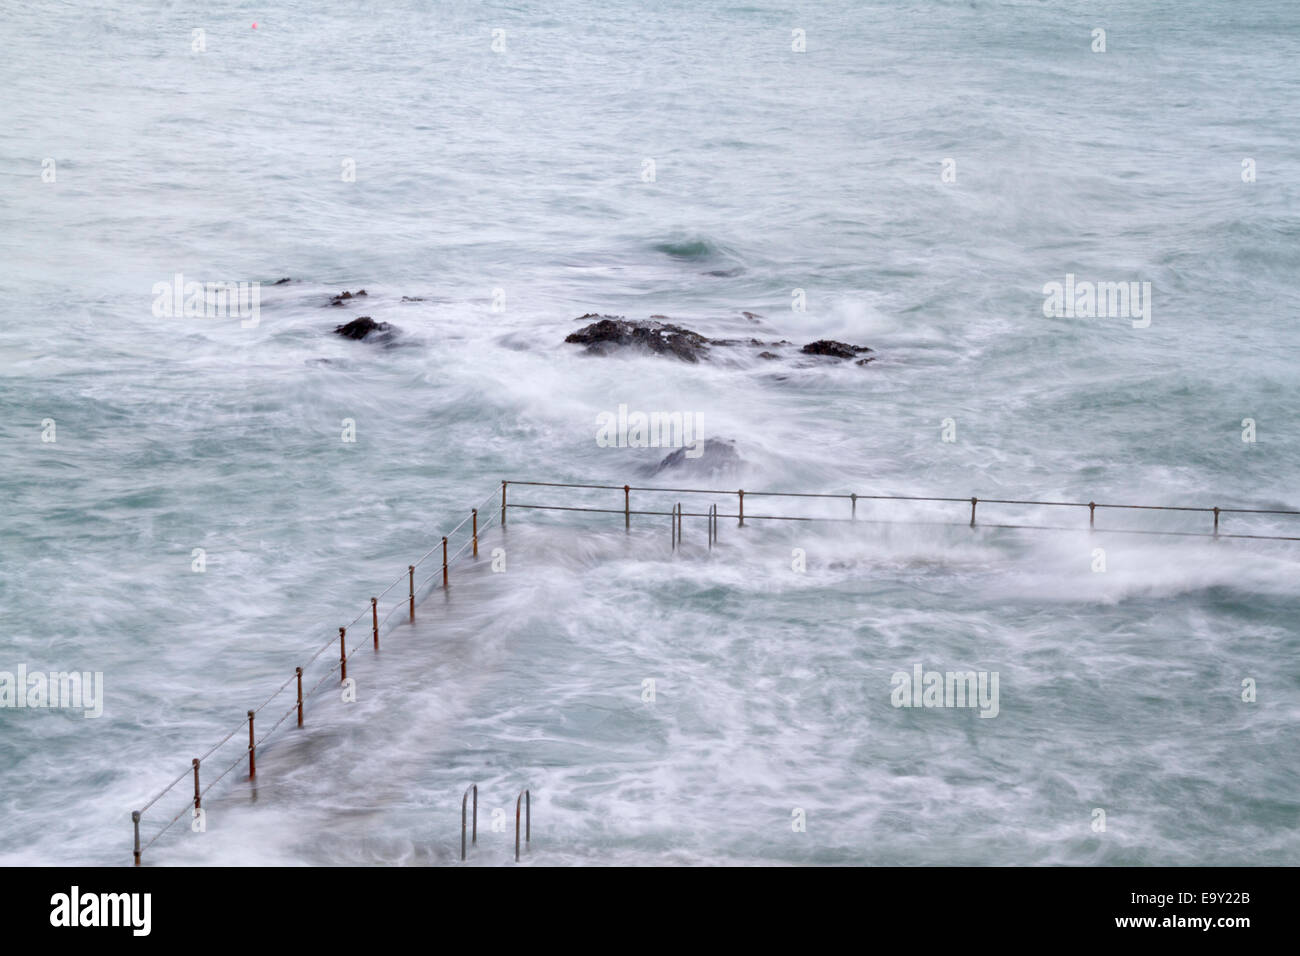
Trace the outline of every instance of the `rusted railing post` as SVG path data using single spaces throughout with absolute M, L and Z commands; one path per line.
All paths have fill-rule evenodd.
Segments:
M 630 486 L 626 484 L 623 487 L 625 498 L 625 531 L 630 531 Z
M 1214 537 L 1219 538 L 1219 526 L 1220 508 L 1216 505 L 1213 509 L 1214 519 Z
M 851 499 L 851 520 L 856 520 L 856 505 L 857 497 L 856 493 L 851 493 L 850 497 Z
M 1092 531 L 1095 527 L 1095 510 L 1096 504 L 1091 500 L 1088 505 L 1090 510 L 1089 519 L 1089 526 Z
M 371 597 L 372 611 L 372 622 L 373 644 L 374 650 L 379 650 L 379 638 L 377 608 L 377 597 Z
M 739 504 L 739 525 L 743 527 L 744 521 L 744 490 L 738 490 Z
M 473 543 L 472 552 L 472 556 L 477 558 L 478 552 L 477 514 L 477 509 L 472 509 L 472 539 Z
M 304 725 L 303 714 L 302 672 L 302 667 L 296 667 L 297 687 L 297 724 L 300 728 Z
M 199 810 L 201 806 L 200 777 L 200 759 L 194 758 L 192 762 L 194 781 L 194 809 Z
M 477 785 L 473 784 L 466 791 L 462 800 L 462 861 L 466 860 L 466 804 L 471 792 L 473 793 L 473 821 L 472 842 L 476 844 L 477 838 Z
M 526 809 L 526 820 L 525 841 L 530 842 L 531 819 L 530 804 L 530 795 L 529 790 L 524 789 L 517 798 L 516 805 L 516 863 L 520 858 L 520 800 L 524 801 Z
M 976 524 L 976 507 L 978 500 L 976 497 L 971 497 L 971 510 L 970 527 L 974 528 Z
M 414 619 L 415 604 L 414 565 L 408 565 L 409 581 L 409 616 L 412 623 Z
M 134 832 L 134 849 L 133 854 L 135 867 L 141 865 L 141 850 L 139 830 L 139 823 L 141 816 L 140 811 L 133 811 L 131 815 L 132 817 Z
M 345 643 L 346 627 L 339 627 L 340 647 L 341 681 L 346 682 L 347 679 L 346 666 L 347 657 Z
M 507 481 L 502 480 L 501 505 L 501 509 L 500 524 L 504 530 L 506 523 L 507 495 Z
M 442 549 L 443 553 L 442 570 L 443 585 L 444 589 L 448 587 L 448 566 L 447 555 L 448 539 L 444 536 L 442 539 Z
M 255 746 L 254 725 L 255 711 L 249 710 L 247 714 L 249 722 L 249 765 L 250 769 L 249 778 L 251 779 L 255 777 Z

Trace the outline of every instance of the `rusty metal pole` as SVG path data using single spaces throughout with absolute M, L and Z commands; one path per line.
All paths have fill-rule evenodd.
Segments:
M 197 810 L 201 807 L 200 778 L 200 760 L 195 757 L 192 761 L 194 780 L 194 809 Z
M 521 801 L 527 801 L 528 806 L 527 815 L 527 825 L 526 840 L 530 842 L 531 817 L 530 806 L 530 795 L 527 789 L 518 794 L 516 805 L 516 863 L 520 858 L 520 807 Z
M 975 496 L 970 499 L 971 503 L 971 512 L 970 527 L 974 528 L 976 524 L 975 517 L 976 507 L 978 500 Z
M 503 529 L 505 528 L 506 522 L 507 496 L 507 482 L 503 480 L 502 485 L 501 510 L 501 515 L 500 522 Z
M 1219 526 L 1220 508 L 1216 505 L 1213 509 L 1214 519 L 1214 537 L 1219 538 Z
M 473 543 L 472 556 L 477 558 L 478 552 L 477 514 L 477 509 L 472 509 L 472 527 Z
M 132 817 L 134 832 L 134 849 L 133 853 L 135 866 L 141 865 L 141 850 L 139 830 L 139 823 L 141 816 L 140 811 L 133 811 L 131 815 Z
M 625 495 L 625 531 L 630 532 L 630 486 L 626 484 L 623 487 Z
M 739 525 L 743 527 L 744 521 L 744 490 L 738 490 L 739 502 Z
M 302 682 L 302 667 L 296 667 L 297 687 L 297 722 L 300 729 L 303 725 L 303 705 Z
M 254 723 L 255 711 L 249 710 L 247 714 L 249 722 L 249 764 L 250 768 L 249 779 L 255 778 L 255 748 Z
M 374 650 L 379 650 L 379 639 L 377 609 L 377 598 L 371 597 L 372 611 L 372 622 L 373 644 Z
M 408 565 L 409 581 L 409 616 L 412 623 L 414 619 L 415 603 L 414 570 L 414 565 Z
M 476 844 L 477 840 L 477 785 L 473 784 L 465 793 L 462 800 L 462 861 L 466 860 L 466 846 L 467 804 L 472 790 L 473 796 L 473 831 L 472 842 Z
M 1090 501 L 1088 505 L 1089 509 L 1090 509 L 1089 522 L 1090 531 L 1095 528 L 1095 502 Z
M 346 667 L 346 663 L 347 659 L 345 641 L 346 627 L 339 627 L 340 647 L 341 681 L 345 682 L 347 680 Z
M 448 585 L 448 568 L 447 555 L 448 539 L 444 536 L 442 539 L 442 547 L 443 555 L 442 570 L 443 584 L 444 590 Z

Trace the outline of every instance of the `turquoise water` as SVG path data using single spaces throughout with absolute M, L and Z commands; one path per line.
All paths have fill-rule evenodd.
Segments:
M 797 13 L 776 5 L 454 4 L 222 6 L 205 15 L 170 6 L 40 5 L 0 12 L 6 51 L 0 147 L 0 608 L 0 669 L 103 671 L 105 714 L 0 709 L 0 861 L 130 863 L 130 813 L 188 768 L 505 478 L 642 484 L 662 450 L 597 446 L 596 416 L 618 408 L 691 411 L 745 460 L 723 487 L 1296 509 L 1294 286 L 1300 263 L 1296 102 L 1300 15 L 1294 4 L 832 3 Z M 506 549 L 506 573 L 470 564 L 351 663 L 357 703 L 330 694 L 259 754 L 256 792 L 239 769 L 207 795 L 208 832 L 174 827 L 145 853 L 155 863 L 443 863 L 457 858 L 460 794 L 477 780 L 483 819 L 475 863 L 506 863 L 511 835 L 490 830 L 490 814 L 531 786 L 536 863 L 1297 863 L 1297 552 L 1293 544 L 937 527 L 724 524 L 712 555 L 698 518 L 673 558 L 664 518 L 564 517 L 518 511 L 483 544 Z M 585 312 L 668 317 L 711 336 L 804 342 L 825 336 L 875 348 L 871 366 L 761 361 L 745 348 L 695 366 L 644 356 L 592 360 L 562 341 Z M 1000 713 L 894 708 L 890 675 L 914 667 L 1000 673 Z M 202 281 L 262 281 L 260 322 L 155 317 L 153 285 L 178 273 Z M 1151 282 L 1152 319 L 1044 317 L 1042 287 L 1070 275 L 1096 282 Z M 390 348 L 330 336 L 333 325 L 364 314 L 401 329 Z M 980 506 L 983 521 L 1082 524 L 1081 514 Z M 1205 531 L 1206 515 L 1109 516 L 1110 525 Z M 965 521 L 958 506 L 863 508 L 862 517 Z M 1296 518 L 1231 516 L 1224 529 L 1295 535 Z M 186 805 L 185 782 L 145 816 L 146 840 Z M 330 295 L 362 287 L 365 302 L 330 308 Z M 518 490 L 519 502 L 571 501 L 558 492 Z

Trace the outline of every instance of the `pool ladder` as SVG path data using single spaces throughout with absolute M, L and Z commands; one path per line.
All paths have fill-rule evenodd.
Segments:
M 477 785 L 472 783 L 465 792 L 462 801 L 461 860 L 467 860 L 467 844 L 466 840 L 467 828 L 470 819 L 467 813 L 471 793 L 473 797 L 472 825 L 470 842 L 477 844 Z M 520 838 L 521 802 L 524 815 L 524 843 L 531 843 L 531 806 L 530 791 L 526 788 L 519 793 L 516 800 L 515 855 L 516 863 L 520 860 Z

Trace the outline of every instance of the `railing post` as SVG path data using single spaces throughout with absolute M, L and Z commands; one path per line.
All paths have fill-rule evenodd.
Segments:
M 971 497 L 971 512 L 970 527 L 974 528 L 976 524 L 975 517 L 977 501 L 979 500 L 975 497 Z
M 345 643 L 346 627 L 339 627 L 340 647 L 341 681 L 345 683 L 347 679 L 346 668 L 346 663 L 347 659 Z
M 851 520 L 856 520 L 856 505 L 857 497 L 856 493 L 851 493 L 851 504 L 852 508 L 851 515 Z
M 473 540 L 472 556 L 477 559 L 478 553 L 477 515 L 477 508 L 472 509 L 472 542 Z
M 477 833 L 477 784 L 472 784 L 470 788 L 467 788 L 462 800 L 462 853 L 461 858 L 463 862 L 466 858 L 466 816 L 467 802 L 472 790 L 473 795 L 473 841 L 476 845 Z
M 409 613 L 410 621 L 414 621 L 415 599 L 414 576 L 414 565 L 408 565 L 409 581 Z
M 195 757 L 192 761 L 194 780 L 194 809 L 199 810 L 201 806 L 200 777 L 200 760 Z
M 255 746 L 254 725 L 255 711 L 249 710 L 247 714 L 249 722 L 249 764 L 250 768 L 249 779 L 255 778 Z
M 1214 519 L 1214 537 L 1219 538 L 1219 526 L 1220 508 L 1216 505 L 1213 509 Z
M 139 830 L 139 823 L 141 816 L 140 811 L 133 811 L 131 815 L 132 817 L 134 832 L 134 849 L 133 854 L 135 867 L 141 865 L 141 850 Z
M 1089 526 L 1092 531 L 1095 527 L 1095 510 L 1096 504 L 1091 500 L 1088 505 L 1090 510 L 1089 519 Z
M 506 524 L 507 492 L 507 482 L 503 480 L 502 482 L 501 505 L 501 511 L 500 522 L 503 530 Z
M 626 483 L 623 487 L 625 495 L 625 531 L 630 532 L 630 486 Z
M 744 525 L 744 490 L 738 490 L 739 506 L 739 527 Z
M 372 623 L 373 645 L 375 651 L 379 650 L 379 639 L 377 609 L 377 597 L 371 597 L 372 611 Z
M 442 549 L 443 553 L 442 570 L 443 584 L 444 590 L 448 585 L 448 569 L 447 554 L 448 540 L 445 535 L 442 539 Z
M 527 817 L 525 837 L 525 842 L 530 842 L 531 821 L 530 802 L 530 791 L 526 789 L 517 797 L 516 806 L 516 863 L 520 858 L 520 802 L 525 801 Z
M 303 704 L 302 681 L 302 667 L 296 667 L 297 687 L 297 723 L 299 728 L 303 727 Z

